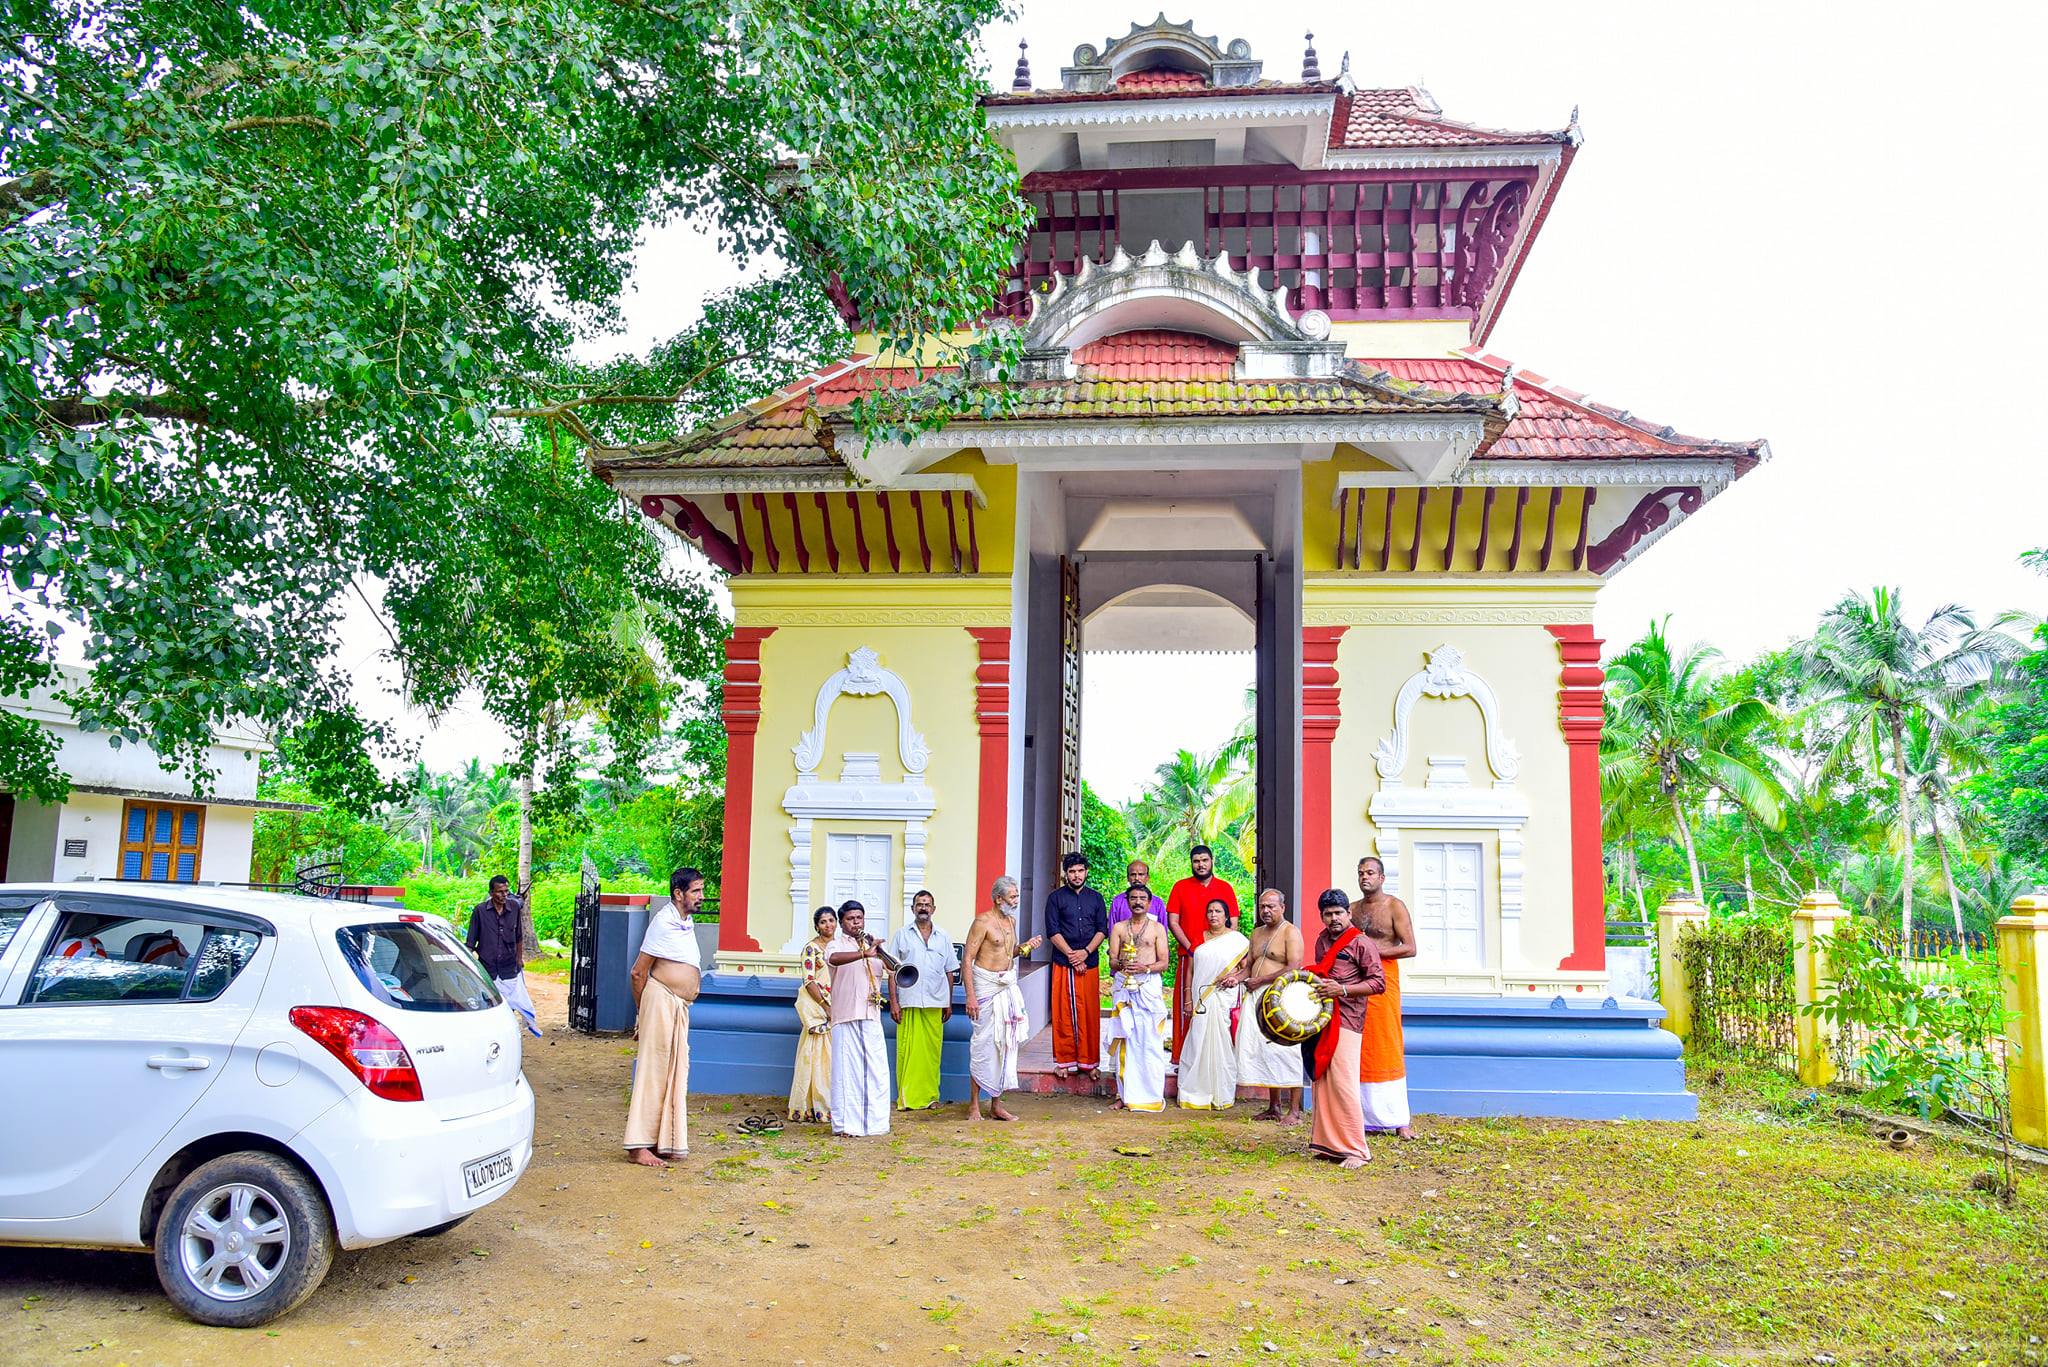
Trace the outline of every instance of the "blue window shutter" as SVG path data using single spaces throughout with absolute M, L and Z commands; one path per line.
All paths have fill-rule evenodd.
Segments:
M 126 840 L 131 843 L 141 843 L 145 839 L 148 808 L 137 806 L 129 809 L 128 814 Z
M 172 838 L 172 812 L 169 807 L 155 808 L 155 833 L 152 843 L 169 844 Z
M 151 854 L 149 881 L 168 881 L 170 854 L 166 851 L 156 851 Z
M 123 853 L 122 868 L 122 878 L 127 879 L 139 879 L 142 873 L 143 865 L 143 854 L 139 851 L 131 850 Z

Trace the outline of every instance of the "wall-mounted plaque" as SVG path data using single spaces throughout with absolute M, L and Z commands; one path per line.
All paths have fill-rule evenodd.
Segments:
M 87 855 L 87 841 L 83 839 L 66 839 L 63 843 L 63 856 L 70 858 L 81 858 Z

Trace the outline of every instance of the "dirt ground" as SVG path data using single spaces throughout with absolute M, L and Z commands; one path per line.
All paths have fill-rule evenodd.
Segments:
M 81 1364 L 574 1363 L 680 1364 L 1335 1362 L 2039 1362 L 2048 1319 L 2048 1180 L 2036 1175 L 2014 1209 L 1968 1191 L 1975 1156 L 1934 1144 L 1896 1154 L 1839 1125 L 1754 1100 L 1712 1097 L 1700 1125 L 1425 1121 L 1413 1142 L 1383 1141 L 1369 1170 L 1354 1176 L 1301 1157 L 1301 1138 L 1249 1120 L 1250 1106 L 1224 1117 L 1124 1116 L 1082 1098 L 1023 1098 L 1018 1125 L 966 1127 L 960 1106 L 898 1119 L 892 1136 L 852 1141 L 801 1125 L 756 1141 L 735 1128 L 748 1112 L 780 1113 L 774 1102 L 708 1098 L 692 1104 L 692 1156 L 669 1172 L 634 1169 L 618 1148 L 631 1044 L 567 1034 L 560 984 L 536 986 L 549 1036 L 526 1053 L 539 1104 L 535 1163 L 514 1190 L 453 1233 L 341 1255 L 322 1289 L 293 1315 L 261 1331 L 203 1329 L 169 1309 L 144 1256 L 0 1249 L 0 1362 Z

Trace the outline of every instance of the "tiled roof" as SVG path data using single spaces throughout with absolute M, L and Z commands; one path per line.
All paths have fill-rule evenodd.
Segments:
M 1118 88 L 1105 91 L 1080 91 L 1063 89 L 1009 90 L 983 95 L 980 102 L 985 107 L 1074 103 L 1074 104 L 1180 98 L 1197 92 L 1204 97 L 1241 98 L 1290 94 L 1317 94 L 1336 93 L 1339 88 L 1334 81 L 1307 82 L 1262 80 L 1247 85 L 1217 87 L 1203 86 L 1196 92 L 1179 85 L 1156 86 L 1119 84 Z
M 1443 118 L 1428 93 L 1412 88 L 1394 89 L 1359 89 L 1339 99 L 1332 123 L 1329 145 L 1333 148 L 1450 147 L 1568 142 L 1568 130 L 1549 132 L 1494 130 Z
M 1430 413 L 1472 414 L 1488 419 L 1490 432 L 1499 431 L 1500 400 L 1478 388 L 1450 394 L 1380 368 L 1348 363 L 1338 376 L 1320 379 L 1231 379 L 1229 373 L 1236 346 L 1178 333 L 1139 330 L 1099 341 L 1076 352 L 1076 379 L 1017 384 L 1006 423 L 1084 419 L 1207 418 L 1320 415 Z M 656 468 L 695 469 L 772 469 L 839 468 L 832 432 L 834 414 L 879 385 L 908 386 L 919 378 L 910 368 L 872 368 L 867 357 L 860 357 L 800 381 L 680 441 L 605 450 L 592 460 L 599 473 Z
M 1438 358 L 1395 358 L 1349 362 L 1338 377 L 1306 380 L 1230 379 L 1236 347 L 1186 333 L 1138 329 L 1091 343 L 1075 352 L 1076 379 L 1018 384 L 1007 423 L 1088 419 L 1205 418 L 1439 412 L 1487 415 L 1494 439 L 1478 456 L 1486 461 L 1571 461 L 1732 457 L 1745 472 L 1765 455 L 1762 441 L 1717 441 L 1687 435 L 1604 404 L 1535 374 L 1516 371 L 1513 384 L 1519 409 L 1504 428 L 1498 425 L 1499 397 L 1508 361 L 1474 351 Z M 880 384 L 899 388 L 918 382 L 913 369 L 871 367 L 867 357 L 857 357 L 779 391 L 684 440 L 608 451 L 593 462 L 601 472 L 654 468 L 702 469 L 843 470 L 832 443 L 835 414 Z
M 1084 378 L 1106 380 L 1228 380 L 1238 355 L 1237 345 L 1185 332 L 1146 329 L 1123 332 L 1088 344 L 1075 351 L 1072 361 Z
M 1489 460 L 1607 460 L 1731 456 L 1747 467 L 1762 457 L 1764 442 L 1718 441 L 1689 436 L 1588 398 L 1535 374 L 1516 371 L 1514 383 L 1520 410 L 1499 438 L 1482 456 Z M 1439 359 L 1389 359 L 1361 363 L 1386 369 L 1395 376 L 1442 390 L 1497 394 L 1510 363 L 1492 354 L 1468 353 Z
M 1116 80 L 1115 84 L 1117 91 L 1150 90 L 1193 90 L 1206 88 L 1210 82 L 1200 73 L 1174 70 L 1147 70 L 1130 72 Z
M 1415 88 L 1356 89 L 1347 95 L 1337 81 L 1262 81 L 1246 86 L 1210 88 L 1197 73 L 1152 71 L 1127 74 L 1109 91 L 1083 92 L 1060 89 L 1003 92 L 982 97 L 986 107 L 1142 100 L 1190 96 L 1237 98 L 1281 94 L 1330 94 L 1337 97 L 1327 145 L 1334 149 L 1461 147 L 1570 143 L 1572 130 L 1526 131 L 1490 129 L 1443 117 L 1428 92 Z
M 1287 415 L 1404 413 L 1449 407 L 1452 411 L 1479 411 L 1480 405 L 1433 403 L 1427 390 L 1408 395 L 1392 386 L 1368 384 L 1363 376 L 1346 375 L 1324 379 L 1296 380 L 1115 380 L 1085 379 L 1018 386 L 1015 405 L 1006 421 L 1060 420 L 1077 418 L 1246 417 Z

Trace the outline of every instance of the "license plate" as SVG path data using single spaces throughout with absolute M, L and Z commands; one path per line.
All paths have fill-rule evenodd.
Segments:
M 468 1195 L 473 1197 L 510 1181 L 514 1177 L 515 1165 L 511 1151 L 507 1150 L 463 1165 L 463 1174 Z

